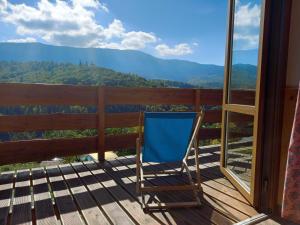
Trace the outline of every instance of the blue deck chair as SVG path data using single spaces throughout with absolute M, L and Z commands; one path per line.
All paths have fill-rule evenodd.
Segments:
M 137 168 L 136 172 L 137 178 L 137 193 L 142 195 L 142 202 L 144 210 L 181 207 L 192 207 L 201 205 L 198 192 L 202 190 L 200 182 L 199 155 L 198 142 L 198 132 L 205 112 L 202 110 L 199 112 L 146 112 L 140 114 L 139 137 L 136 141 L 137 155 L 136 160 Z M 188 190 L 194 191 L 195 201 L 183 202 L 161 203 L 153 204 L 145 201 L 145 193 L 168 191 L 179 191 Z M 151 176 L 159 174 L 166 174 L 183 173 L 183 171 L 187 173 L 190 183 L 185 185 L 148 186 L 145 185 L 144 178 L 146 176 Z M 143 163 L 170 163 L 173 162 L 181 162 L 181 170 L 143 171 Z M 187 162 L 188 157 L 193 151 L 195 155 L 196 177 L 196 182 L 193 181 Z M 144 134 L 142 134 L 142 128 L 144 125 Z

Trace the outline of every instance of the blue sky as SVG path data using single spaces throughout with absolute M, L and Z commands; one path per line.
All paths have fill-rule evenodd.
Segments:
M 184 59 L 200 63 L 224 65 L 227 15 L 227 0 L 107 0 L 70 0 L 66 1 L 52 0 L 39 0 L 35 1 L 23 0 L 0 0 L 0 42 L 40 42 L 55 45 L 61 45 L 79 47 L 90 47 L 140 50 L 158 57 Z M 241 49 L 251 49 L 251 43 L 257 42 L 255 38 L 238 33 L 235 38 L 244 42 L 237 46 Z M 246 2 L 243 6 L 244 12 L 255 14 L 254 6 Z M 243 0 L 238 2 L 242 6 Z

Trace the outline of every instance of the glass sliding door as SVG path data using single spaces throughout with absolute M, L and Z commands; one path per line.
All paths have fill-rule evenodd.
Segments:
M 222 138 L 221 165 L 221 170 L 249 201 L 254 203 L 255 187 L 255 178 L 258 174 L 256 170 L 257 166 L 257 153 L 258 149 L 257 136 L 259 110 L 260 90 L 261 70 L 261 42 L 263 34 L 264 0 L 230 0 L 229 13 L 229 19 L 227 43 L 226 63 L 223 101 Z

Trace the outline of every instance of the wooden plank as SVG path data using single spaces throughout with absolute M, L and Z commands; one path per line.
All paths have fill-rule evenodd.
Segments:
M 201 105 L 222 105 L 222 98 L 223 94 L 221 89 L 200 89 L 200 93 Z
M 232 185 L 224 176 L 220 171 L 219 166 L 219 151 L 220 145 L 215 145 L 217 146 L 204 146 L 200 147 L 200 161 L 201 175 L 203 178 L 202 180 L 209 186 L 217 190 L 224 190 L 223 192 L 247 204 L 249 204 L 249 203 Z M 194 155 L 190 156 L 188 161 L 189 165 L 194 165 Z M 195 168 L 192 166 L 191 169 L 192 170 Z
M 132 176 L 128 177 L 124 174 L 122 170 L 123 168 L 117 168 L 112 166 L 111 163 L 113 161 L 106 161 L 109 162 L 105 164 L 105 171 L 116 183 L 130 194 L 134 199 L 135 200 L 131 202 L 139 201 L 134 204 L 138 203 L 138 204 L 135 209 L 137 213 L 141 210 L 143 214 L 142 207 L 141 203 L 142 201 L 141 196 L 136 193 L 136 181 L 132 178 L 137 176 Z M 175 214 L 177 213 L 170 209 L 167 209 L 169 210 L 163 212 L 163 214 L 160 212 L 152 212 L 150 215 L 156 219 L 160 221 L 161 224 L 187 224 L 187 222 L 183 220 L 183 218 Z
M 142 105 L 149 104 L 194 104 L 194 98 L 193 89 L 166 88 L 128 88 L 110 87 L 106 87 L 106 99 L 107 105 L 128 104 L 144 104 Z
M 158 186 L 144 187 L 141 188 L 142 193 L 143 192 L 154 192 L 175 191 L 192 190 L 195 188 L 193 185 L 178 185 L 174 186 L 166 185 L 162 185 Z M 159 174 L 155 174 L 152 176 L 156 176 Z
M 97 117 L 97 128 L 98 134 L 97 145 L 98 159 L 99 161 L 103 161 L 105 156 L 104 157 L 105 149 L 105 109 L 106 103 L 105 105 L 106 97 L 106 91 L 105 87 L 99 87 L 98 90 L 97 109 L 98 110 Z
M 222 111 L 220 110 L 210 110 L 205 112 L 204 121 L 204 123 L 221 123 L 222 121 Z M 246 123 L 253 122 L 253 118 L 248 116 L 249 115 L 239 114 L 232 114 L 231 117 L 231 121 L 237 123 L 237 122 L 245 124 L 243 123 Z
M 100 220 L 102 224 L 110 224 L 110 223 L 102 212 L 99 208 L 97 204 L 91 196 L 89 192 L 79 178 L 76 173 L 71 166 L 72 165 L 61 165 L 59 167 L 63 175 L 64 179 L 68 186 L 72 194 L 72 195 L 81 211 L 82 214 L 86 222 L 91 225 L 96 224 L 98 224 Z
M 47 174 L 49 177 L 49 179 L 55 200 L 56 207 L 57 207 L 62 224 L 67 225 L 71 224 L 74 225 L 83 225 L 84 223 L 81 218 L 75 203 L 67 186 L 58 168 L 56 167 L 47 167 L 46 172 L 47 170 Z
M 57 114 L 31 115 L 18 115 L 0 116 L 0 132 L 11 132 L 34 131 L 57 130 L 89 129 L 96 128 L 97 117 L 96 114 L 91 113 L 81 114 L 73 114 L 55 113 Z
M 118 128 L 129 127 L 133 127 L 138 126 L 139 122 L 139 112 L 132 112 L 128 113 L 106 113 L 105 124 L 105 128 Z
M 200 128 L 199 131 L 199 136 L 200 140 L 215 139 L 220 139 L 221 135 L 221 129 L 219 128 Z
M 110 135 L 106 136 L 105 145 L 106 145 L 105 148 L 107 150 L 113 150 L 130 148 L 134 148 L 135 146 L 135 142 L 138 135 L 137 133 L 129 133 L 131 134 L 114 135 Z
M 81 86 L 63 85 L 41 84 L 26 84 L 8 83 L 0 84 L 0 96 L 2 96 L 0 100 L 0 106 L 7 106 L 30 105 L 96 105 L 97 101 L 97 87 L 91 86 Z
M 200 89 L 196 89 L 195 91 L 194 89 L 194 96 L 195 94 L 194 100 L 195 98 L 194 106 L 194 110 L 195 112 L 199 112 L 200 110 L 200 103 L 201 105 L 200 96 Z
M 56 156 L 65 156 L 83 154 L 94 152 L 96 148 L 97 137 L 86 137 L 85 138 L 57 139 L 46 139 L 18 141 L 4 142 L 0 143 L 0 164 L 19 163 L 24 162 L 39 161 L 43 160 L 50 159 Z
M 14 172 L 10 172 L 12 171 L 9 172 L 1 173 L 0 178 L 0 225 L 5 225 L 8 223 L 8 219 L 11 201 L 12 201 L 12 197 L 14 178 Z
M 32 184 L 33 190 L 34 204 L 36 223 L 38 225 L 52 225 L 58 224 L 58 222 L 56 218 L 48 185 L 44 169 L 42 168 L 34 168 L 36 169 L 32 169 Z
M 15 189 L 13 205 L 11 224 L 13 225 L 16 224 L 28 225 L 32 224 L 31 202 L 30 180 L 30 171 L 28 170 L 18 170 L 16 176 Z
M 97 114 L 92 113 L 78 114 L 70 114 L 58 113 L 56 114 L 32 115 L 20 115 L 0 116 L 0 132 L 11 132 L 34 131 L 57 130 L 89 129 L 93 129 L 97 128 Z M 139 112 L 134 112 L 132 113 L 107 113 L 105 116 L 105 128 L 115 128 L 134 127 L 138 126 L 139 120 Z M 208 112 L 207 110 L 204 118 L 204 122 L 209 123 L 221 123 L 221 110 L 212 110 Z M 250 120 L 247 118 L 242 115 L 234 115 L 233 122 L 246 122 Z
M 101 168 L 96 164 L 92 162 L 86 162 L 85 164 L 90 171 L 93 175 L 106 189 L 116 200 L 114 201 L 117 202 L 121 205 L 123 209 L 132 219 L 135 223 L 140 224 L 159 224 L 159 223 L 155 217 L 154 217 L 150 214 L 145 214 L 142 209 L 141 207 L 132 196 L 128 193 L 111 177 Z M 117 220 L 120 215 L 114 219 Z
M 211 188 L 212 188 L 219 191 L 224 193 L 229 196 L 242 202 L 246 204 L 250 205 L 249 203 L 237 190 L 230 188 L 222 183 L 214 180 L 203 175 L 203 172 L 201 178 L 201 179 L 203 183 Z M 191 172 L 195 171 L 195 168 L 193 167 L 191 167 Z
M 269 217 L 269 216 L 263 213 L 256 215 L 245 220 L 241 221 L 240 222 L 235 224 L 236 225 L 250 225 L 257 224 L 268 219 Z
M 205 111 L 205 114 L 203 119 L 203 123 L 221 123 L 222 117 L 222 111 L 220 110 L 208 110 L 210 111 Z
M 98 87 L 94 86 L 80 86 L 49 84 L 24 84 L 11 83 L 7 84 L 0 84 L 0 95 L 6 97 L 0 99 L 0 106 L 27 105 L 97 105 L 97 91 Z M 121 104 L 194 104 L 195 100 L 194 91 L 193 89 L 173 88 L 130 88 L 110 87 L 106 87 L 107 92 L 106 99 L 108 105 Z M 206 105 L 222 105 L 222 90 L 218 89 L 201 89 L 200 96 L 201 104 Z M 253 101 L 253 95 L 252 91 L 234 91 L 232 95 L 245 99 L 243 102 Z
M 107 87 L 107 94 L 106 96 L 108 105 L 121 104 L 184 104 L 188 104 L 192 105 L 196 102 L 194 91 L 196 89 L 170 88 L 127 88 L 111 87 Z M 223 93 L 221 89 L 200 89 L 200 93 L 201 105 L 222 105 L 222 101 Z M 244 102 L 249 102 L 253 101 L 255 93 L 253 91 L 245 90 L 236 90 L 232 92 L 233 96 L 238 96 Z
M 255 96 L 256 92 L 252 90 L 232 90 L 230 94 L 231 94 L 231 98 L 234 99 L 234 103 L 245 105 L 254 105 L 255 103 Z
M 202 217 L 200 211 L 203 206 L 199 207 L 201 208 L 192 208 L 187 211 L 186 210 L 182 210 L 170 209 L 170 213 L 174 218 L 175 222 L 178 217 L 186 223 L 197 224 L 212 224 L 212 222 Z M 129 169 L 126 164 L 127 163 L 123 164 L 119 161 L 117 160 L 110 160 L 112 161 L 108 161 L 111 165 L 111 166 L 117 170 L 115 173 L 111 174 L 115 176 L 117 174 L 122 177 L 126 177 L 130 178 L 135 177 L 135 173 L 134 169 Z M 157 199 L 163 203 L 168 202 L 180 201 L 184 201 L 180 196 L 179 191 L 178 193 L 168 192 L 164 193 L 166 194 L 157 195 L 159 199 Z M 151 185 L 151 181 L 152 180 L 148 179 L 144 182 L 147 186 Z M 188 197 L 187 195 L 188 201 L 192 199 L 193 195 L 189 191 L 190 195 Z M 135 185 L 135 180 L 131 180 L 133 185 Z M 152 185 L 159 185 L 156 183 L 152 183 Z
M 150 214 L 145 214 L 141 208 L 141 205 L 126 191 L 111 177 L 102 168 L 98 167 L 98 165 L 93 162 L 85 162 L 86 167 L 90 170 L 90 173 L 92 173 L 94 178 L 104 186 L 116 200 L 115 201 L 119 203 L 122 207 L 123 208 L 122 210 L 127 212 L 131 217 L 137 224 L 159 224 L 155 217 L 154 217 Z M 116 216 L 115 220 L 119 218 L 117 217 Z
M 233 210 L 229 207 L 224 204 L 220 202 L 215 203 L 215 199 L 212 201 L 204 192 L 202 196 L 200 194 L 202 205 L 198 213 L 202 215 L 204 218 L 208 219 L 217 224 L 232 224 L 240 219 L 244 219 L 249 217 L 243 215 L 236 210 Z M 170 176 L 166 177 L 157 177 L 151 181 L 153 185 L 175 185 L 188 183 L 187 180 L 181 179 L 184 177 L 174 176 Z M 122 157 L 117 158 L 121 163 L 129 168 L 135 169 L 135 164 L 127 165 L 134 161 L 132 158 Z M 184 201 L 184 199 L 193 198 L 192 192 L 184 192 L 182 191 L 175 194 L 179 201 Z M 161 170 L 164 169 L 173 169 L 168 167 L 157 165 L 154 167 Z M 153 165 L 149 164 L 145 164 L 144 168 L 153 169 Z M 170 194 L 170 192 L 167 193 Z M 202 186 L 203 188 L 203 183 Z
M 247 203 L 242 202 L 238 200 L 235 198 L 233 198 L 224 193 L 220 190 L 216 190 L 216 189 L 210 187 L 204 183 L 203 184 L 205 185 L 202 185 L 203 190 L 208 196 L 212 197 L 218 201 L 222 202 L 228 205 L 228 210 L 232 207 L 246 215 L 251 216 L 256 215 L 257 213 L 257 211 L 251 206 Z M 164 167 L 159 166 L 160 169 L 164 169 Z M 120 157 L 117 159 L 121 159 L 125 157 Z M 168 169 L 172 169 L 171 167 L 167 167 Z M 127 162 L 125 158 L 125 163 Z M 131 159 L 132 161 L 133 163 L 133 159 Z M 188 183 L 188 181 L 185 182 Z
M 119 201 L 114 199 L 110 193 L 110 189 L 114 188 L 116 185 L 111 186 L 106 189 L 103 185 L 107 182 L 111 182 L 109 178 L 103 176 L 103 180 L 102 178 L 100 183 L 97 180 L 89 170 L 81 163 L 73 163 L 72 165 L 74 169 L 77 173 L 80 178 L 85 185 L 89 192 L 97 202 L 102 208 L 113 224 L 134 224 L 130 217 L 124 212 L 126 208 L 122 208 L 117 202 Z
M 248 202 L 242 201 L 238 197 L 234 196 L 237 195 L 243 198 L 240 193 L 236 192 L 233 196 L 230 195 L 234 203 L 236 200 L 240 201 L 245 204 L 252 208 L 250 215 L 249 216 L 249 212 L 239 210 L 239 208 L 232 207 L 231 204 L 228 204 L 228 201 L 221 201 L 217 198 L 215 198 L 215 196 L 209 194 L 209 190 L 207 193 L 207 189 L 206 186 L 210 187 L 206 182 L 202 180 L 202 186 L 204 191 L 203 200 L 205 202 L 206 202 L 213 207 L 224 214 L 230 217 L 231 217 L 237 221 L 245 219 L 249 217 L 250 216 L 255 215 L 255 211 L 252 206 L 250 206 Z M 132 156 L 128 156 L 124 157 L 118 157 L 118 160 L 125 165 L 130 168 L 135 169 L 134 157 Z M 155 168 L 160 169 L 170 170 L 177 171 L 181 168 L 177 167 L 170 167 L 170 165 L 166 164 L 167 167 L 166 167 L 159 165 L 155 165 Z M 224 188 L 220 190 L 216 187 L 211 187 L 219 193 L 225 193 L 223 194 L 228 195 L 227 191 L 223 192 Z M 154 165 L 152 164 L 147 164 L 149 165 L 144 168 L 152 169 L 153 171 Z M 176 178 L 180 182 L 182 182 L 182 180 L 177 177 Z M 177 183 L 179 183 L 177 182 L 171 179 L 172 182 Z M 188 180 L 185 180 L 185 183 L 188 183 Z M 167 182 L 170 182 L 169 177 Z M 230 190 L 232 190 L 227 187 L 226 188 Z M 236 203 L 232 204 L 236 206 Z

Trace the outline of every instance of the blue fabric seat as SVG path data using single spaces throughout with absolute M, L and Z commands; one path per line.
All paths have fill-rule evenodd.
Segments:
M 196 112 L 145 112 L 144 117 L 144 144 L 142 152 L 142 162 L 158 162 L 160 163 L 182 161 L 187 151 L 188 145 L 190 141 L 192 134 L 196 117 Z

